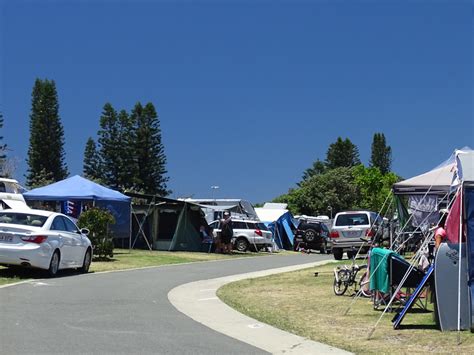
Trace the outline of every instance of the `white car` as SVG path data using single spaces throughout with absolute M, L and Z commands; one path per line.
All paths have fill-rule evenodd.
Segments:
M 49 276 L 54 277 L 59 270 L 69 268 L 78 268 L 84 273 L 88 272 L 92 258 L 92 245 L 87 235 L 89 231 L 85 229 L 80 230 L 73 221 L 63 214 L 47 211 L 30 209 L 26 210 L 0 210 L 0 265 L 9 266 L 20 266 L 44 269 L 48 271 Z
M 259 221 L 239 219 L 232 218 L 233 234 L 232 242 L 234 249 L 243 252 L 250 248 L 258 250 L 268 247 L 272 247 L 273 244 L 272 239 L 272 232 L 268 230 L 264 223 Z M 220 221 L 214 221 L 208 225 L 213 229 L 214 236 L 217 237 L 218 232 L 221 232 L 220 225 Z

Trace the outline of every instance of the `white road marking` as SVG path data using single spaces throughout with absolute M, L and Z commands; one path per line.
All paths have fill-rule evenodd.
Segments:
M 256 324 L 249 324 L 248 327 L 252 329 L 259 329 L 264 327 L 264 325 L 259 323 L 254 323 Z
M 206 298 L 198 299 L 198 301 L 205 301 L 212 300 L 216 300 L 219 298 L 217 297 L 209 297 L 211 298 Z

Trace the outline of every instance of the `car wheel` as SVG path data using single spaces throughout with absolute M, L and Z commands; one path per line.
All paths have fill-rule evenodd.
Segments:
M 343 254 L 342 249 L 336 248 L 334 249 L 333 250 L 334 259 L 336 260 L 342 260 Z
M 92 260 L 92 256 L 91 249 L 87 249 L 86 253 L 85 254 L 83 264 L 79 271 L 82 273 L 88 273 Z
M 49 278 L 50 277 L 54 277 L 57 275 L 59 268 L 60 259 L 60 255 L 58 251 L 56 249 L 53 254 L 51 259 L 50 264 L 48 271 Z
M 347 256 L 349 260 L 353 258 L 356 254 L 351 251 L 347 251 Z
M 235 243 L 235 248 L 237 251 L 244 252 L 248 249 L 249 244 L 247 240 L 244 238 L 238 238 Z
M 315 230 L 313 229 L 308 229 L 304 232 L 304 236 L 307 242 L 311 242 L 315 239 L 317 234 Z

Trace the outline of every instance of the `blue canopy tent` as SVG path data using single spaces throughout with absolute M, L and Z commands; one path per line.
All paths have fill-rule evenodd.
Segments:
M 268 224 L 269 229 L 272 231 L 275 242 L 280 249 L 293 250 L 293 246 L 294 234 L 293 230 L 296 228 L 291 212 L 287 212 L 282 215 L 275 221 Z
M 115 218 L 116 223 L 110 227 L 115 239 L 130 239 L 131 205 L 131 198 L 120 193 L 120 192 L 107 188 L 82 177 L 76 175 L 66 179 L 43 187 L 31 190 L 23 194 L 26 201 L 62 201 L 62 212 L 76 217 L 81 211 L 80 205 L 85 201 L 91 202 L 95 206 L 109 210 Z M 74 215 L 77 210 L 77 215 Z

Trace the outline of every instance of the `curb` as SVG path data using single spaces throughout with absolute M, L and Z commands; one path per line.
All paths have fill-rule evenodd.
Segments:
M 326 264 L 333 261 L 322 261 L 249 273 L 193 282 L 181 285 L 171 290 L 168 294 L 168 299 L 177 310 L 196 321 L 216 331 L 256 347 L 273 354 L 290 354 L 294 355 L 315 354 L 351 354 L 349 352 L 284 331 L 241 314 L 224 303 L 217 297 L 216 292 L 222 286 L 229 283 L 245 279 L 261 277 L 280 273 L 289 272 Z

